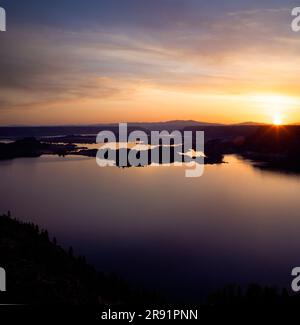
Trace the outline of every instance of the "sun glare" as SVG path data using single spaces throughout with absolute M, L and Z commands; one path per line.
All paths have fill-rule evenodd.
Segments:
M 282 119 L 279 115 L 275 115 L 273 119 L 273 125 L 280 126 L 278 125 L 282 125 Z

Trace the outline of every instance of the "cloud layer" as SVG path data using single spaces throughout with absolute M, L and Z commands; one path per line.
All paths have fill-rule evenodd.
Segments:
M 138 102 L 143 103 L 143 94 L 156 90 L 160 91 L 160 96 L 173 92 L 178 94 L 211 96 L 212 100 L 218 96 L 240 96 L 255 93 L 279 93 L 289 96 L 298 96 L 300 57 L 300 36 L 290 30 L 291 17 L 290 13 L 295 1 L 254 1 L 246 5 L 244 1 L 217 1 L 175 0 L 69 1 L 22 1 L 4 1 L 9 19 L 8 32 L 0 34 L 0 108 L 5 118 L 4 123 L 14 123 L 17 113 L 21 116 L 26 113 L 41 115 L 42 109 L 46 121 L 51 105 L 58 114 L 55 121 L 60 121 L 59 108 L 64 115 L 66 106 L 72 104 L 78 114 L 92 114 L 87 107 L 98 105 L 99 116 L 94 112 L 87 121 L 103 117 L 100 113 L 107 114 L 107 108 L 114 102 L 109 111 L 109 120 L 118 120 L 119 106 L 127 108 L 130 120 L 131 108 Z M 151 106 L 147 106 L 147 116 L 151 116 Z M 212 101 L 211 109 L 220 110 Z M 132 108 L 132 115 L 137 112 Z

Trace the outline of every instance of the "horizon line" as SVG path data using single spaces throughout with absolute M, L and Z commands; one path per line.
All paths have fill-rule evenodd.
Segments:
M 143 124 L 155 124 L 188 123 L 194 123 L 206 125 L 217 126 L 222 126 L 245 125 L 273 125 L 273 123 L 259 122 L 250 121 L 242 122 L 228 123 L 212 122 L 193 120 L 166 120 L 164 121 L 151 121 L 147 122 L 143 121 L 128 122 L 101 122 L 95 123 L 75 124 L 69 123 L 71 124 L 18 124 L 0 125 L 0 128 L 9 127 L 90 127 L 105 126 L 105 125 L 109 126 L 113 126 L 117 125 L 121 123 L 127 123 L 128 125 Z M 300 125 L 300 121 L 295 123 L 288 123 L 282 125 Z

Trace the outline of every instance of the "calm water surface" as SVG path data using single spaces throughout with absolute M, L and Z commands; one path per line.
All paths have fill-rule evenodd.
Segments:
M 17 159 L 0 163 L 0 213 L 11 210 L 13 216 L 25 221 L 31 221 L 49 230 L 50 234 L 57 237 L 59 243 L 66 247 L 72 245 L 76 253 L 85 255 L 90 263 L 105 271 L 115 271 L 133 285 L 145 288 L 155 289 L 173 300 L 196 302 L 207 293 L 230 283 L 248 284 L 253 282 L 272 285 L 289 286 L 291 269 L 300 265 L 300 178 L 296 176 L 265 172 L 253 168 L 249 163 L 234 156 L 225 157 L 228 164 L 207 166 L 202 177 L 193 179 L 184 177 L 184 169 L 179 167 L 155 167 L 120 169 L 115 167 L 99 168 L 93 158 L 44 156 L 40 158 Z

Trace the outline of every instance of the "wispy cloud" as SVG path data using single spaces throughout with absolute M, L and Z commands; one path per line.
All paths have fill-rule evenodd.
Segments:
M 228 1 L 226 5 L 220 1 L 211 2 L 171 0 L 157 1 L 88 1 L 73 1 L 70 8 L 70 1 L 64 0 L 60 4 L 56 1 L 43 4 L 28 0 L 27 6 L 13 1 L 9 4 L 15 15 L 12 26 L 6 34 L 1 35 L 0 62 L 1 69 L 0 82 L 0 108 L 5 110 L 14 109 L 22 109 L 33 105 L 37 107 L 50 103 L 61 104 L 71 101 L 80 105 L 84 99 L 96 99 L 104 104 L 108 100 L 135 100 L 145 87 L 177 92 L 212 94 L 246 94 L 254 91 L 263 92 L 282 92 L 292 95 L 298 94 L 299 75 L 295 73 L 300 65 L 300 37 L 290 31 L 290 9 L 286 1 L 267 1 L 253 2 L 247 6 L 239 1 Z M 28 13 L 26 20 L 21 14 Z

